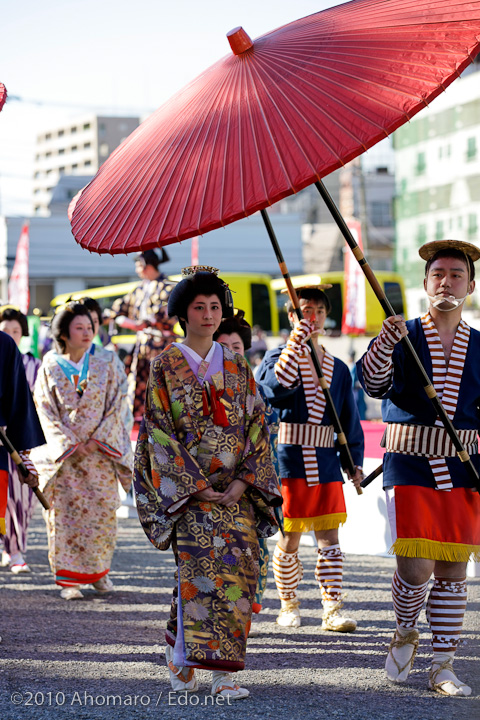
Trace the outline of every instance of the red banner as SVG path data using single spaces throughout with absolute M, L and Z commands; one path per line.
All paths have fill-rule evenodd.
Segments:
M 346 248 L 344 255 L 344 282 L 345 292 L 343 308 L 342 325 L 341 330 L 343 334 L 359 335 L 365 333 L 366 319 L 365 277 L 358 263 L 355 259 L 350 249 Z M 363 250 L 361 234 L 361 224 L 357 221 L 351 221 L 347 223 L 350 230 L 359 247 Z
M 30 298 L 29 289 L 29 224 L 27 220 L 23 226 L 17 248 L 15 263 L 11 274 L 8 286 L 8 293 L 9 303 L 18 307 L 23 313 L 27 314 L 28 312 Z

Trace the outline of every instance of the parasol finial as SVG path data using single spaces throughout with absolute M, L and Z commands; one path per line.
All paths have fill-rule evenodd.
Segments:
M 227 33 L 227 37 L 229 41 L 232 51 L 235 55 L 239 55 L 249 49 L 253 47 L 254 43 L 244 29 L 240 26 L 233 29 Z

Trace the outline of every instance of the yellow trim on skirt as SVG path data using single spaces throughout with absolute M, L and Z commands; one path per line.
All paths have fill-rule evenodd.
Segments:
M 480 561 L 480 546 L 476 545 L 468 545 L 456 543 L 447 543 L 420 538 L 400 538 L 395 541 L 389 552 L 391 554 L 408 557 L 415 557 L 442 561 L 455 562 L 467 562 L 471 559 L 477 562 Z
M 289 532 L 306 532 L 323 530 L 336 529 L 341 525 L 345 523 L 347 517 L 347 513 L 336 513 L 333 514 L 308 518 L 288 518 L 284 517 L 284 531 Z
M 4 518 L 0 518 L 0 534 L 5 535 L 6 533 L 6 527 L 5 520 Z

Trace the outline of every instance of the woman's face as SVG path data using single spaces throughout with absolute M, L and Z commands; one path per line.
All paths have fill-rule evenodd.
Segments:
M 243 356 L 245 352 L 243 340 L 237 332 L 234 332 L 230 334 L 223 333 L 217 337 L 217 342 L 218 342 L 226 346 L 230 350 L 239 354 Z
M 22 329 L 20 323 L 16 320 L 3 320 L 0 324 L 0 330 L 11 336 L 15 341 L 18 347 L 22 337 Z
M 90 314 L 92 319 L 93 325 L 93 332 L 94 336 L 98 334 L 99 329 L 100 325 L 99 318 L 97 312 L 93 310 L 90 310 Z
M 86 315 L 78 315 L 73 318 L 69 326 L 69 337 L 62 336 L 62 339 L 65 343 L 67 353 L 76 352 L 83 350 L 85 351 L 89 349 L 93 340 L 94 332 L 93 334 L 92 320 Z
M 215 295 L 198 295 L 189 305 L 187 309 L 187 316 L 185 319 L 187 331 L 187 335 L 195 335 L 199 337 L 206 337 L 213 336 L 220 324 L 222 319 L 222 306 L 219 298 Z

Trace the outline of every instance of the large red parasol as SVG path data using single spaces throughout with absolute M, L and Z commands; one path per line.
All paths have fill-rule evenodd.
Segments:
M 4 84 L 0 82 L 0 111 L 1 111 L 6 101 L 7 97 L 7 90 Z
M 479 52 L 480 26 L 480 2 L 441 0 L 354 0 L 283 26 L 251 42 L 241 28 L 229 34 L 233 52 L 211 67 L 152 115 L 110 156 L 76 202 L 71 219 L 74 236 L 83 247 L 101 253 L 124 253 L 163 245 L 202 234 L 246 216 L 308 186 L 366 150 L 407 121 L 450 84 Z
M 480 49 L 480 0 L 430 0 L 421 4 L 416 0 L 354 0 L 282 27 L 252 42 L 241 27 L 228 34 L 233 53 L 207 70 L 148 119 L 106 161 L 93 180 L 72 202 L 69 215 L 76 240 L 85 248 L 101 253 L 125 253 L 158 247 L 207 232 L 260 210 L 298 315 L 300 308 L 265 208 L 315 182 L 388 315 L 394 311 L 320 179 L 368 149 L 411 118 L 447 87 L 475 57 Z M 425 391 L 441 418 L 459 454 L 480 489 L 479 477 L 408 338 L 402 340 L 422 375 Z M 315 352 L 311 353 L 339 441 L 347 452 L 347 466 L 352 469 L 353 463 Z

